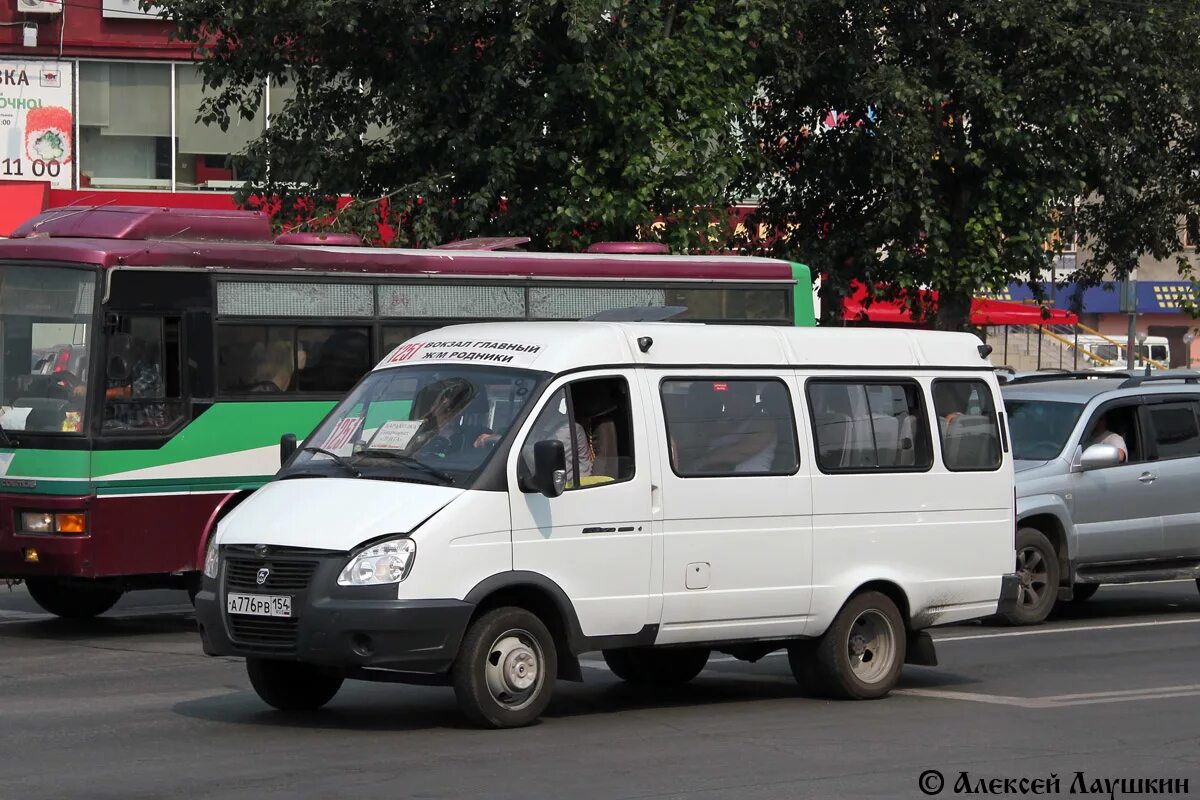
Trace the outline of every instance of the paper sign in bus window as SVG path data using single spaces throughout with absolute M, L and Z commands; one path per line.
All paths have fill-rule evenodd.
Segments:
M 392 420 L 382 424 L 367 445 L 367 450 L 382 450 L 397 451 L 405 449 L 424 423 L 422 420 Z
M 326 450 L 337 452 L 347 445 L 355 435 L 361 426 L 362 418 L 358 417 L 347 417 L 337 423 L 334 428 L 321 447 Z

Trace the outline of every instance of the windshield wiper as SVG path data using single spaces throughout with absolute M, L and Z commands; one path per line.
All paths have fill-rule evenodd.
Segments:
M 357 478 L 361 478 L 362 476 L 358 469 L 341 456 L 336 453 L 320 447 L 311 445 L 299 448 L 303 452 L 310 452 L 325 455 L 329 457 L 336 463 L 344 468 Z
M 0 426 L 0 447 L 12 448 L 16 446 L 2 426 Z
M 410 455 L 390 450 L 367 450 L 362 454 L 370 456 L 381 456 L 397 460 L 403 464 L 417 469 L 445 483 L 453 483 L 455 476 L 427 464 L 420 460 Z

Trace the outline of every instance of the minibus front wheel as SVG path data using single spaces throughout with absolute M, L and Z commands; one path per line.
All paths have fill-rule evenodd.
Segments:
M 314 665 L 295 662 L 256 658 L 246 658 L 247 671 L 252 687 L 263 701 L 277 709 L 286 712 L 313 711 L 325 705 L 336 695 L 343 683 L 342 677 Z
M 537 720 L 550 700 L 557 672 L 557 654 L 553 637 L 543 622 L 528 610 L 517 607 L 501 607 L 488 612 L 474 621 L 465 634 L 451 675 L 456 697 L 463 712 L 476 724 L 494 728 L 509 728 L 525 726 Z

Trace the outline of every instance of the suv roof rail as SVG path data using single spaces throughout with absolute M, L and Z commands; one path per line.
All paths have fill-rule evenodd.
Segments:
M 1168 370 L 1168 371 L 1146 375 L 1135 375 L 1126 379 L 1118 388 L 1124 389 L 1137 387 L 1145 383 L 1168 381 L 1182 381 L 1188 384 L 1195 384 L 1200 382 L 1200 372 L 1192 370 Z
M 1129 381 L 1133 379 L 1128 372 L 1094 371 L 1056 371 L 1054 372 L 1040 372 L 1015 376 L 1007 380 L 1004 385 L 1009 385 L 1067 380 L 1085 380 L 1125 378 Z

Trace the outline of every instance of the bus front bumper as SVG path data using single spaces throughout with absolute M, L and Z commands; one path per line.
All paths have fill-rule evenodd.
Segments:
M 347 674 L 362 670 L 382 670 L 435 676 L 448 672 L 457 656 L 458 649 L 475 606 L 454 599 L 405 600 L 381 598 L 381 591 L 336 586 L 333 591 L 323 591 L 318 579 L 303 593 L 292 594 L 291 618 L 230 614 L 226 607 L 229 592 L 215 581 L 206 578 L 195 604 L 204 652 L 209 655 L 276 659 L 323 665 Z M 331 575 L 327 569 L 318 569 L 315 579 Z M 395 594 L 395 586 L 377 588 Z M 356 590 L 365 597 L 352 597 Z

